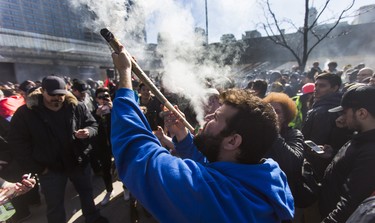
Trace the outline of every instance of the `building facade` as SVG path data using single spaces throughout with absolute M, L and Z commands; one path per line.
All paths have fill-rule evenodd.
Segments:
M 26 79 L 39 80 L 43 77 L 50 74 L 65 75 L 73 78 L 88 79 L 86 78 L 101 79 L 105 78 L 106 69 L 114 67 L 110 56 L 111 51 L 104 39 L 100 36 L 99 31 L 95 31 L 85 28 L 83 18 L 89 18 L 95 16 L 84 7 L 78 11 L 71 9 L 68 0 L 0 0 L 0 81 L 21 82 Z M 128 4 L 125 8 L 129 10 Z

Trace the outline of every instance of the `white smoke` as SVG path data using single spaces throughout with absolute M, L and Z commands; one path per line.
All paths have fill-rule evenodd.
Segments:
M 93 16 L 87 15 L 86 14 L 87 18 L 82 19 L 85 23 L 84 26 L 91 29 L 95 32 L 99 32 L 101 28 L 107 27 L 111 30 L 115 30 L 118 33 L 125 33 L 125 19 L 128 15 L 126 11 L 125 4 L 124 0 L 112 0 L 108 1 L 104 0 L 68 0 L 72 8 L 77 10 L 77 12 L 81 13 L 85 11 L 80 9 L 86 9 L 91 12 L 93 12 Z
M 102 28 L 106 27 L 116 35 L 120 40 L 127 47 L 129 52 L 139 60 L 147 60 L 146 56 L 140 51 L 145 48 L 136 41 L 134 43 L 126 34 L 137 32 L 145 28 L 146 23 L 146 30 L 157 30 L 160 34 L 162 42 L 158 43 L 157 51 L 163 56 L 162 61 L 164 68 L 164 73 L 162 81 L 165 87 L 168 91 L 182 95 L 189 99 L 195 110 L 199 122 L 202 123 L 204 114 L 203 107 L 207 100 L 207 88 L 205 84 L 207 78 L 215 81 L 215 85 L 223 86 L 230 75 L 230 68 L 207 60 L 210 56 L 207 52 L 207 48 L 203 46 L 206 37 L 195 33 L 196 26 L 205 27 L 204 14 L 204 1 L 200 0 L 195 0 L 187 2 L 186 0 L 177 1 L 173 0 L 134 0 L 130 10 L 126 10 L 127 1 L 121 0 L 69 0 L 73 8 L 79 9 L 84 6 L 96 16 L 89 16 L 85 19 L 86 23 L 85 26 L 97 32 Z M 246 14 L 251 13 L 252 7 L 254 1 L 240 0 L 234 3 L 226 0 L 216 0 L 215 2 L 209 1 L 210 7 L 217 13 L 225 15 L 230 14 L 230 18 L 223 17 L 211 18 L 210 22 L 218 32 L 226 33 L 231 32 L 223 27 L 228 27 L 228 23 L 242 31 L 247 29 L 243 26 L 251 21 L 244 20 Z M 194 17 L 204 18 L 199 20 Z M 197 11 L 198 5 L 201 11 Z M 222 58 L 226 55 L 220 55 Z

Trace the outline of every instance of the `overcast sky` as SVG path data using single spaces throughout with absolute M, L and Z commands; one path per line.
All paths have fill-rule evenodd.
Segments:
M 222 35 L 230 33 L 235 35 L 236 39 L 241 39 L 242 35 L 247 31 L 259 28 L 259 24 L 265 21 L 263 11 L 259 3 L 255 0 L 207 0 L 208 6 L 208 18 L 209 42 L 219 42 Z M 157 34 L 161 29 L 164 33 L 167 29 L 171 34 L 182 31 L 180 29 L 186 25 L 205 28 L 205 0 L 159 0 L 160 4 L 157 13 L 153 10 L 151 14 L 146 15 L 146 27 L 148 43 L 156 43 Z M 302 26 L 304 13 L 304 0 L 271 0 L 272 6 L 279 20 L 288 19 L 298 26 Z M 352 0 L 331 0 L 330 4 L 322 18 L 327 20 L 338 13 L 350 4 Z M 355 4 L 351 11 L 352 12 L 362 6 L 375 3 L 371 0 L 356 0 Z M 318 9 L 322 7 L 325 0 L 311 0 L 310 4 Z M 172 8 L 167 6 L 171 4 L 175 5 Z M 287 26 L 284 27 L 288 30 Z

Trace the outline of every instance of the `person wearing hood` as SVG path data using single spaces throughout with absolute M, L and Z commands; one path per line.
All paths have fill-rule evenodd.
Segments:
M 112 130 L 111 135 L 113 146 L 113 153 L 120 178 L 130 191 L 159 222 L 279 222 L 292 219 L 294 214 L 293 199 L 286 177 L 276 162 L 271 159 L 262 158 L 278 136 L 277 120 L 276 115 L 271 105 L 264 102 L 247 90 L 227 90 L 221 94 L 223 105 L 217 109 L 213 119 L 207 122 L 201 132 L 195 138 L 172 113 L 168 112 L 166 122 L 169 130 L 175 133 L 174 142 L 181 158 L 172 156 L 167 149 L 163 148 L 157 138 L 153 133 L 146 119 L 135 100 L 131 82 L 131 58 L 126 52 L 111 54 L 120 75 L 119 87 L 114 102 L 112 113 Z

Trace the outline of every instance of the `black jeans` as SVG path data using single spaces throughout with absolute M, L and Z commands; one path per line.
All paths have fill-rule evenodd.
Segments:
M 71 174 L 66 174 L 62 172 L 49 171 L 44 175 L 39 176 L 42 192 L 44 194 L 47 206 L 47 219 L 49 223 L 66 223 L 66 217 L 64 205 L 64 200 L 66 184 L 68 179 L 71 181 L 79 195 L 80 200 L 83 214 L 87 223 L 94 222 L 100 215 L 99 210 L 95 207 L 92 184 L 91 179 L 91 174 L 89 164 L 82 170 L 78 170 Z

